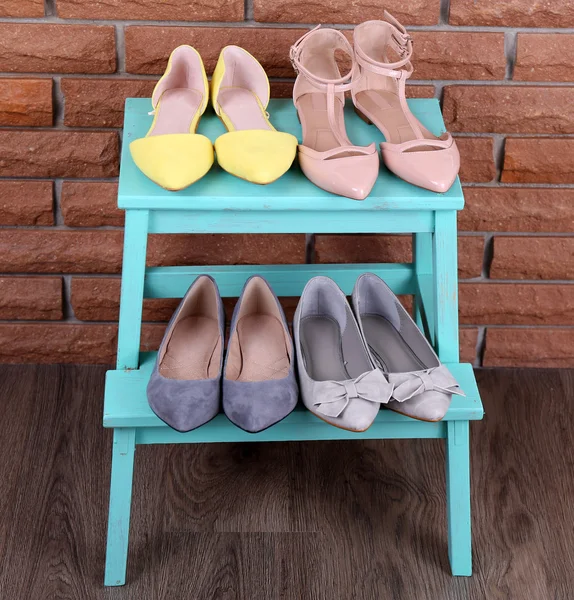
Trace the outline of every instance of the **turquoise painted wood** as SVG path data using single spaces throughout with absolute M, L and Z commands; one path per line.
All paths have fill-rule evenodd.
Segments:
M 205 212 L 219 214 L 221 219 L 224 211 L 250 212 L 253 219 L 263 218 L 273 233 L 282 223 L 269 220 L 269 213 L 291 211 L 296 211 L 297 227 L 306 217 L 306 212 L 322 213 L 326 219 L 333 214 L 343 212 L 349 219 L 356 213 L 361 214 L 381 212 L 388 218 L 386 211 L 399 210 L 414 212 L 429 210 L 462 209 L 464 202 L 461 186 L 458 180 L 446 194 L 440 194 L 414 187 L 383 169 L 370 195 L 365 201 L 359 202 L 332 195 L 309 183 L 296 165 L 286 174 L 270 185 L 258 186 L 234 177 L 215 165 L 206 176 L 185 190 L 175 193 L 167 193 L 144 176 L 132 161 L 129 152 L 129 142 L 145 135 L 151 124 L 150 99 L 127 99 L 126 106 L 118 203 L 120 208 L 139 208 L 184 210 L 193 214 Z M 280 130 L 289 131 L 301 139 L 301 129 L 291 100 L 286 99 L 271 100 L 268 108 L 274 125 Z M 408 100 L 414 114 L 434 133 L 440 134 L 445 130 L 438 101 L 433 99 Z M 383 141 L 383 136 L 375 127 L 365 124 L 347 105 L 345 119 L 351 141 L 361 145 Z M 199 123 L 198 132 L 213 140 L 226 131 L 219 120 L 209 108 Z M 309 223 L 308 232 L 316 232 L 315 223 Z
M 190 213 L 180 210 L 155 210 L 151 213 L 149 233 L 268 233 L 270 228 L 275 233 L 376 233 L 384 229 L 386 233 L 400 233 L 425 232 L 434 229 L 434 218 L 433 211 L 427 210 L 414 213 L 406 210 L 396 210 L 389 214 L 377 210 L 366 215 L 357 211 L 349 214 L 343 211 L 304 211 L 304 215 L 299 215 L 296 209 L 280 211 L 248 211 L 226 210 L 219 213 L 197 210 Z
M 183 192 L 169 193 L 158 187 L 141 174 L 129 156 L 128 142 L 145 134 L 150 124 L 149 99 L 128 99 L 126 107 L 118 205 L 126 212 L 117 369 L 107 372 L 104 405 L 104 426 L 114 429 L 105 585 L 123 585 L 126 572 L 135 445 L 147 444 L 354 439 L 381 439 L 444 438 L 446 444 L 448 544 L 453 575 L 471 575 L 469 447 L 469 422 L 483 417 L 482 405 L 471 365 L 458 363 L 457 237 L 456 212 L 465 204 L 459 181 L 444 195 L 415 188 L 383 169 L 371 195 L 363 203 L 333 196 L 308 183 L 296 165 L 285 176 L 269 186 L 256 186 L 232 177 L 215 166 L 206 177 Z M 214 276 L 224 297 L 238 297 L 246 278 L 258 272 L 267 278 L 279 296 L 298 296 L 309 279 L 317 275 L 329 275 L 349 294 L 358 276 L 367 270 L 379 274 L 397 294 L 415 295 L 415 318 L 464 389 L 467 397 L 455 397 L 443 422 L 427 424 L 383 409 L 369 431 L 358 434 L 331 427 L 301 407 L 280 423 L 259 434 L 249 434 L 237 428 L 222 414 L 198 430 L 183 434 L 170 429 L 153 414 L 147 402 L 146 389 L 156 353 L 140 353 L 142 298 L 180 298 L 198 274 L 207 272 Z M 413 263 L 399 264 L 182 266 L 146 268 L 147 236 L 151 233 L 403 233 L 413 235 Z M 271 118 L 278 128 L 300 136 L 300 127 L 290 100 L 273 100 L 270 104 Z M 436 100 L 409 100 L 414 113 L 436 134 L 445 130 Z M 383 140 L 377 129 L 366 125 L 349 110 L 345 118 L 352 140 L 359 145 Z M 199 131 L 214 140 L 224 130 L 213 114 L 208 114 L 200 122 Z
M 333 279 L 345 293 L 350 294 L 359 275 L 365 272 L 372 272 L 382 277 L 396 294 L 415 294 L 417 289 L 413 266 L 409 264 L 394 263 L 396 264 L 345 264 L 265 265 L 213 266 L 208 267 L 209 274 L 214 277 L 223 297 L 238 297 L 245 281 L 252 275 L 257 274 L 264 276 L 270 283 L 278 296 L 297 296 L 301 294 L 306 283 L 313 277 L 320 275 L 327 275 Z M 153 267 L 146 270 L 144 289 L 144 296 L 151 298 L 178 298 L 183 296 L 192 281 L 199 275 L 206 272 L 206 267 Z
M 132 428 L 115 428 L 112 452 L 112 466 L 110 490 L 105 575 L 105 585 L 110 586 L 124 585 L 125 581 L 128 547 L 131 502 L 136 430 Z
M 105 427 L 153 427 L 166 429 L 165 425 L 153 412 L 147 403 L 146 388 L 156 356 L 156 352 L 142 353 L 140 368 L 136 370 L 118 371 L 109 371 L 106 376 L 106 384 L 103 422 Z M 223 414 L 191 434 L 179 434 L 178 439 L 192 440 L 197 438 L 197 442 L 248 441 L 285 441 L 284 432 L 291 430 L 292 435 L 304 435 L 296 430 L 303 425 L 311 425 L 317 430 L 324 429 L 327 436 L 316 439 L 340 439 L 345 436 L 345 432 L 329 425 L 316 417 L 308 411 L 301 408 L 295 411 L 282 422 L 282 428 L 274 426 L 262 434 L 249 434 L 245 436 L 242 431 L 231 424 Z M 466 393 L 465 397 L 457 396 L 453 398 L 446 420 L 474 420 L 482 418 L 483 410 L 471 365 L 454 363 L 448 365 Z M 380 411 L 377 422 L 395 425 L 400 429 L 407 424 L 422 428 L 426 425 L 390 411 Z M 371 428 L 362 433 L 352 433 L 351 438 L 376 439 L 380 437 Z M 315 439 L 312 437 L 296 437 L 292 439 Z M 401 434 L 397 437 L 407 437 Z
M 458 317 L 458 286 L 457 263 L 457 244 L 456 211 L 436 211 L 435 216 L 435 231 L 433 237 L 434 278 L 434 295 L 435 317 L 434 322 L 435 336 L 435 345 L 441 361 L 448 363 L 458 361 L 459 356 Z
M 125 221 L 124 243 L 118 339 L 117 369 L 135 369 L 138 365 L 143 303 L 143 296 L 148 228 L 148 210 L 143 210 L 127 211 Z
M 446 455 L 447 518 L 449 558 L 453 575 L 464 576 L 472 576 L 471 524 L 470 505 L 471 501 L 470 474 L 470 452 L 469 421 L 447 421 Z
M 414 308 L 415 320 L 420 329 L 424 331 L 428 339 L 434 344 L 435 342 L 434 319 L 433 320 L 434 306 L 433 251 L 433 234 L 428 232 L 422 233 L 414 233 L 412 242 L 413 250 L 413 259 L 415 266 L 418 288 L 415 298 Z M 427 310 L 424 310 L 425 305 Z

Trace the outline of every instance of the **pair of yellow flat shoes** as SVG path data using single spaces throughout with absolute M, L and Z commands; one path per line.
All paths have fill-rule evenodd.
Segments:
M 155 87 L 152 97 L 154 120 L 146 137 L 134 141 L 129 145 L 134 162 L 147 177 L 165 189 L 172 191 L 184 189 L 205 175 L 214 163 L 214 146 L 207 137 L 196 132 L 201 115 L 205 112 L 210 95 L 214 109 L 228 131 L 215 140 L 215 150 L 220 166 L 233 175 L 257 184 L 267 184 L 276 180 L 289 169 L 296 155 L 298 141 L 294 135 L 277 131 L 271 124 L 266 109 L 270 95 L 269 81 L 263 68 L 251 54 L 238 46 L 227 46 L 222 50 L 211 81 L 211 95 L 204 65 L 198 52 L 192 47 L 186 45 L 176 48 L 171 54 L 166 71 Z

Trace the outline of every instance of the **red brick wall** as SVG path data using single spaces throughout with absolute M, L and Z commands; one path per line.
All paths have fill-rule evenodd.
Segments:
M 123 219 L 115 201 L 123 101 L 126 96 L 149 96 L 172 48 L 186 42 L 199 48 L 208 69 L 212 69 L 221 47 L 229 42 L 243 45 L 260 59 L 272 79 L 274 95 L 289 96 L 292 76 L 287 48 L 310 25 L 321 21 L 347 28 L 363 20 L 380 17 L 382 3 L 367 0 L 308 3 L 301 0 L 172 0 L 168 3 L 155 0 L 1 0 L 0 5 L 0 335 L 0 361 L 79 362 L 112 362 L 115 350 Z M 385 7 L 411 29 L 415 42 L 415 70 L 410 95 L 441 98 L 447 123 L 460 145 L 467 207 L 460 215 L 460 310 L 462 358 L 484 366 L 574 366 L 574 3 L 570 0 L 543 2 L 523 0 L 386 0 Z M 213 236 L 192 241 L 186 236 L 155 237 L 150 241 L 149 264 L 294 262 L 406 260 L 410 255 L 410 240 L 398 237 L 322 235 L 306 242 L 303 236 Z M 148 301 L 144 310 L 143 346 L 156 347 L 174 302 Z

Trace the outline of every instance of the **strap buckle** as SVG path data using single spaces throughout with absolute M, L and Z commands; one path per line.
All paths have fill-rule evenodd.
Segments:
M 403 33 L 398 30 L 392 30 L 392 37 L 397 47 L 397 50 L 401 57 L 403 57 L 413 51 L 412 50 L 413 40 L 410 34 L 406 33 Z

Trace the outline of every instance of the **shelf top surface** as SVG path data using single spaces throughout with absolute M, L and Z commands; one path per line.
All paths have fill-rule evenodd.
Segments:
M 237 178 L 227 173 L 215 164 L 206 176 L 186 189 L 179 192 L 166 191 L 143 175 L 132 160 L 129 149 L 130 142 L 146 135 L 153 117 L 148 114 L 151 109 L 150 99 L 127 99 L 126 105 L 118 203 L 119 208 L 132 208 L 205 211 L 223 210 L 242 211 L 281 211 L 285 210 L 320 211 L 426 210 L 462 209 L 464 202 L 461 186 L 458 177 L 449 191 L 443 194 L 433 192 L 411 185 L 392 174 L 381 164 L 379 177 L 369 197 L 363 201 L 356 201 L 328 193 L 312 184 L 301 171 L 296 161 L 288 172 L 272 184 L 260 186 Z M 278 130 L 290 132 L 301 141 L 301 128 L 291 99 L 272 99 L 268 107 L 272 123 Z M 353 111 L 349 100 L 345 110 L 345 121 L 350 140 L 357 145 L 379 144 L 385 138 L 376 127 L 365 124 Z M 438 101 L 434 99 L 411 99 L 409 104 L 413 112 L 430 131 L 437 135 L 445 131 Z M 227 131 L 209 106 L 199 123 L 197 133 L 205 135 L 213 141 Z
M 104 410 L 104 427 L 164 427 L 165 425 L 152 411 L 147 400 L 147 386 L 157 353 L 141 353 L 140 369 L 128 371 L 115 370 L 107 372 L 106 378 Z M 483 408 L 473 371 L 471 364 L 447 364 L 467 396 L 454 396 L 445 420 L 477 420 L 483 418 Z M 316 418 L 299 403 L 298 409 L 283 422 L 296 426 L 310 421 L 321 427 L 325 426 L 332 429 L 333 439 L 337 437 L 338 430 Z M 412 423 L 411 418 L 386 410 L 381 410 L 376 420 Z M 208 432 L 211 428 L 207 423 L 196 431 Z M 229 422 L 229 426 L 235 431 L 235 426 Z M 256 435 L 249 433 L 247 437 Z

